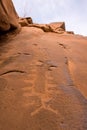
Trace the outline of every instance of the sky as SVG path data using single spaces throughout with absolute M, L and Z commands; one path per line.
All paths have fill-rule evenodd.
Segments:
M 87 36 L 87 0 L 22 0 L 24 1 L 20 0 L 12 0 L 16 9 L 17 12 L 20 17 L 32 17 L 34 23 L 45 23 L 58 22 L 62 22 L 64 21 L 66 25 L 66 30 L 69 31 L 74 31 L 76 35 L 77 34 L 80 34 L 86 36 Z

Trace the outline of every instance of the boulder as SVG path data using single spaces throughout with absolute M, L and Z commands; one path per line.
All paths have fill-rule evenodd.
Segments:
M 30 24 L 33 24 L 33 21 L 31 17 L 27 17 L 25 18 L 19 18 L 19 23 L 22 27 L 27 26 Z
M 54 30 L 57 31 L 61 31 L 59 30 L 65 31 L 65 22 L 52 22 L 54 23 L 50 23 L 50 27 Z

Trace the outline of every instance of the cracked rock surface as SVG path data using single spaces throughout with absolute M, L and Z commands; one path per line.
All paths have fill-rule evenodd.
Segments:
M 5 41 L 0 41 L 0 130 L 87 130 L 87 38 L 78 35 L 66 34 L 61 34 L 50 32 L 47 33 L 39 28 L 33 27 L 23 27 L 21 32 L 17 36 L 12 38 Z

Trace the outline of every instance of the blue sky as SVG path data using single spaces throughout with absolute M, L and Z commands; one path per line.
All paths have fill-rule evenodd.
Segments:
M 66 24 L 66 30 L 73 31 L 77 34 L 79 34 L 87 36 L 87 0 L 22 0 L 24 1 L 20 0 L 13 0 L 13 2 L 18 13 L 20 17 L 25 17 L 27 16 L 32 17 L 33 21 L 36 23 L 46 23 L 55 22 L 64 21 Z

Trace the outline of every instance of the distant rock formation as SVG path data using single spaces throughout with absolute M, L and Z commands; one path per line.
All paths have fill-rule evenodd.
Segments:
M 31 24 L 27 25 L 30 27 L 34 27 L 42 29 L 44 32 L 51 32 L 60 33 L 64 33 L 65 31 L 65 23 L 63 22 L 54 22 L 56 23 L 44 24 Z
M 21 18 L 19 18 L 18 14 L 17 14 L 13 4 L 11 0 L 1 0 L 0 3 L 0 34 L 3 34 L 4 32 L 8 32 L 8 31 L 16 29 L 20 27 L 20 26 L 25 27 L 25 26 L 30 27 L 34 27 L 42 29 L 44 32 L 52 32 L 60 34 L 65 33 L 73 34 L 73 32 L 67 32 L 65 28 L 65 23 L 63 22 L 56 22 L 48 24 L 39 24 L 33 23 L 33 21 L 31 17 Z
M 19 18 L 19 23 L 22 27 L 27 26 L 30 24 L 33 24 L 33 21 L 31 17 L 27 17 L 25 18 Z
M 18 16 L 13 5 L 13 4 L 11 0 L 0 0 L 0 33 L 6 32 L 10 30 L 17 29 L 19 26 L 18 20 Z
M 44 32 L 52 32 L 60 34 L 66 33 L 70 34 L 74 34 L 74 32 L 70 31 L 71 32 L 66 31 L 65 27 L 65 23 L 63 22 L 53 22 L 55 23 L 45 24 L 29 24 L 26 26 L 30 27 L 34 27 L 42 29 Z
M 55 22 L 48 24 L 41 24 L 33 23 L 33 21 L 31 17 L 27 17 L 25 18 L 19 18 L 19 24 L 23 27 L 27 27 L 25 26 L 30 27 L 35 27 L 41 29 L 45 32 L 52 32 L 60 34 L 64 33 L 73 34 L 75 33 L 71 31 L 67 32 L 69 31 L 66 31 L 65 26 L 65 22 Z

